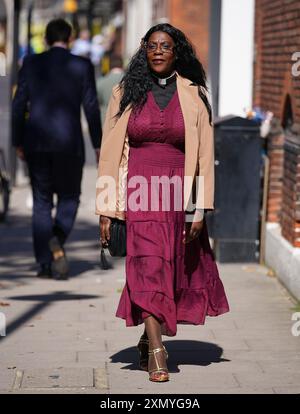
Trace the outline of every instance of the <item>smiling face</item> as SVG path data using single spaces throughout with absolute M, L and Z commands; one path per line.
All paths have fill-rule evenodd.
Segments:
M 148 64 L 150 68 L 154 74 L 160 77 L 166 77 L 170 75 L 174 69 L 175 58 L 175 54 L 174 49 L 175 44 L 171 36 L 164 32 L 159 31 L 151 34 L 148 40 L 146 47 L 147 58 Z

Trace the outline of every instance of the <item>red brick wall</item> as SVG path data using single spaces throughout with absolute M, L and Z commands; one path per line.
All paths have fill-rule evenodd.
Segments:
M 268 142 L 268 155 L 270 162 L 269 184 L 267 210 L 267 220 L 281 223 L 281 233 L 294 247 L 300 247 L 300 207 L 299 202 L 300 176 L 300 76 L 293 75 L 292 67 L 295 63 L 292 59 L 292 55 L 296 52 L 300 52 L 300 0 L 256 0 L 255 43 L 254 84 L 254 104 L 265 110 L 271 110 L 275 116 L 273 124 L 274 128 L 267 138 Z M 285 106 L 289 94 L 292 110 L 292 122 L 287 124 L 288 112 Z
M 170 24 L 171 24 L 183 31 L 195 47 L 198 56 L 206 71 L 208 69 L 209 51 L 209 34 L 210 0 L 169 0 L 169 14 Z
M 255 33 L 256 55 L 254 67 L 254 104 L 259 106 L 266 110 L 271 110 L 277 118 L 283 121 L 284 104 L 286 95 L 290 93 L 292 100 L 292 105 L 294 116 L 294 122 L 300 122 L 300 76 L 296 77 L 292 75 L 292 67 L 293 63 L 291 59 L 293 53 L 300 50 L 300 0 L 256 0 L 256 29 Z
M 299 124 L 294 126 L 295 131 L 287 136 L 286 136 L 284 148 L 284 164 L 283 187 L 281 222 L 282 235 L 295 247 L 300 247 L 300 205 L 299 201 L 300 189 L 300 129 Z
M 271 130 L 268 136 L 267 145 L 267 150 L 269 161 L 268 189 L 267 208 L 267 221 L 280 223 L 281 219 L 282 210 L 283 188 L 284 160 L 284 143 L 285 137 L 279 121 L 278 119 L 274 118 L 271 125 Z

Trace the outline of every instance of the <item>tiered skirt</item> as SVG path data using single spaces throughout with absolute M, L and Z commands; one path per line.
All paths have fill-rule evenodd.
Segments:
M 217 316 L 229 311 L 228 302 L 209 241 L 205 218 L 202 232 L 198 238 L 187 244 L 182 243 L 185 226 L 185 215 L 183 208 L 184 153 L 173 145 L 153 142 L 130 148 L 127 183 L 127 201 L 126 222 L 127 236 L 126 281 L 115 316 L 125 319 L 127 326 L 135 326 L 142 323 L 147 316 L 153 315 L 161 322 L 163 335 L 176 336 L 177 324 L 203 325 L 207 316 Z M 164 184 L 158 186 L 153 184 L 153 177 L 165 177 Z M 143 177 L 142 185 L 137 185 L 131 180 L 134 176 Z M 175 189 L 181 182 L 181 193 Z M 166 201 L 168 192 L 170 201 Z

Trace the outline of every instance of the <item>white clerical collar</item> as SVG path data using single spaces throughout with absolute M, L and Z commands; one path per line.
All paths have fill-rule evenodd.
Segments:
M 176 75 L 176 71 L 172 71 L 174 72 L 169 76 L 165 78 L 161 78 L 157 76 L 152 73 L 152 75 L 157 83 L 161 86 L 164 86 L 168 84 L 173 82 L 174 78 Z

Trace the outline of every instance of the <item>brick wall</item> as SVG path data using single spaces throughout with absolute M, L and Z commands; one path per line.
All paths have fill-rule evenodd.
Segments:
M 267 222 L 281 222 L 281 213 L 283 193 L 284 154 L 284 142 L 285 138 L 283 130 L 278 119 L 274 118 L 271 124 L 271 129 L 267 141 L 267 150 L 269 161 L 268 191 L 267 208 Z
M 286 133 L 284 148 L 284 163 L 282 209 L 281 216 L 282 235 L 295 247 L 300 247 L 300 128 L 299 124 L 294 124 L 290 131 Z
M 168 5 L 168 15 L 170 23 L 184 32 L 195 47 L 198 56 L 206 71 L 208 70 L 209 52 L 209 32 L 210 10 L 210 0 L 169 0 Z
M 255 76 L 254 83 L 254 104 L 259 106 L 266 110 L 270 110 L 283 122 L 284 105 L 287 94 L 291 96 L 293 112 L 294 112 L 294 122 L 300 122 L 300 76 L 294 78 L 291 73 L 292 69 L 292 54 L 297 51 L 300 51 L 300 0 L 256 0 L 256 15 L 255 46 L 256 44 L 254 72 Z
M 254 74 L 254 105 L 273 112 L 275 117 L 273 121 L 271 132 L 267 138 L 267 146 L 270 165 L 269 186 L 267 208 L 267 220 L 281 223 L 282 234 L 293 246 L 300 247 L 300 115 L 300 76 L 293 75 L 292 70 L 293 63 L 292 56 L 295 52 L 300 52 L 300 0 L 256 0 L 255 21 L 255 51 Z

